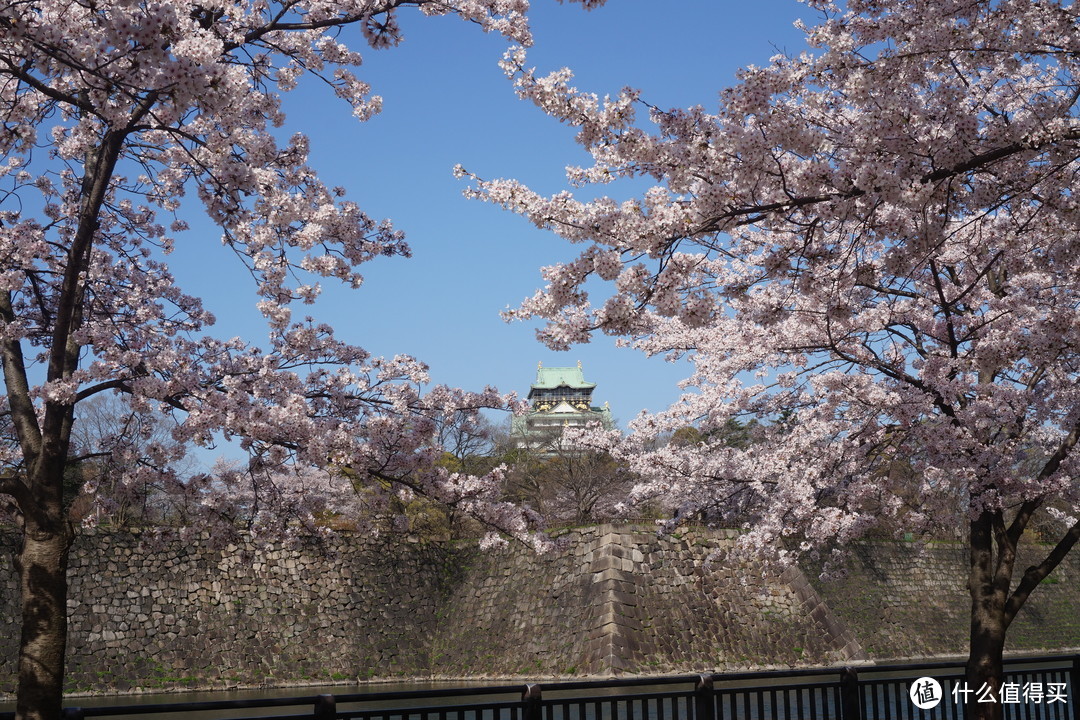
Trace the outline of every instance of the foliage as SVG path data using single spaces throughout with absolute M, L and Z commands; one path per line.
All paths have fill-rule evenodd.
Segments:
M 595 450 L 576 441 L 573 431 L 557 428 L 544 433 L 531 430 L 527 437 L 507 431 L 500 439 L 501 453 L 497 458 L 507 466 L 505 485 L 506 498 L 536 509 L 549 524 L 580 524 L 627 518 L 631 512 L 625 503 L 636 478 L 623 463 L 619 462 L 608 452 Z M 633 516 L 641 516 L 639 507 Z
M 171 435 L 169 419 L 162 413 L 136 411 L 116 393 L 102 393 L 80 402 L 73 427 L 65 493 L 65 504 L 73 521 L 97 524 L 103 521 L 113 528 L 123 528 L 182 523 L 192 515 L 181 505 L 173 505 L 179 499 L 168 484 L 171 478 L 191 475 L 194 467 L 187 460 L 184 450 Z M 158 447 L 167 448 L 170 455 L 177 458 L 170 466 L 172 472 L 158 481 L 153 475 L 128 473 L 129 466 L 136 465 Z
M 625 517 L 626 510 L 623 506 L 635 480 L 624 465 L 616 461 L 609 453 L 581 447 L 575 448 L 560 446 L 557 451 L 549 455 L 519 454 L 516 462 L 508 466 L 506 488 L 509 499 L 535 508 L 550 523 L 567 523 L 577 525 Z

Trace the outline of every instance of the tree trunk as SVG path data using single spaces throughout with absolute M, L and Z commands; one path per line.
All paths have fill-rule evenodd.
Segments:
M 22 607 L 22 630 L 18 665 L 17 720 L 59 720 L 61 716 L 67 625 L 67 571 L 68 556 L 73 534 L 65 523 L 58 531 L 25 530 L 22 544 L 15 563 L 19 576 Z
M 1002 720 L 1004 708 L 1000 702 L 1000 692 L 1003 679 L 1003 653 L 1007 624 L 1005 620 L 1005 603 L 1008 587 L 1002 588 L 997 559 L 995 558 L 992 522 L 989 514 L 984 513 L 981 519 L 971 522 L 969 587 L 971 602 L 970 646 L 965 679 L 970 693 L 966 694 L 964 716 L 968 720 Z
M 966 681 L 972 693 L 967 696 L 964 717 L 969 719 L 986 720 L 1001 720 L 1003 707 L 1000 701 L 1000 693 L 1003 680 L 1003 653 L 1005 634 L 1004 624 L 999 614 L 998 619 L 986 618 L 985 622 L 978 621 L 973 614 L 972 622 L 970 651 L 966 671 Z M 991 698 L 994 702 L 979 702 Z

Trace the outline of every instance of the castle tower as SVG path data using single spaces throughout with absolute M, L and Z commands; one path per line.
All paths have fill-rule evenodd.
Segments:
M 564 428 L 583 427 L 598 421 L 605 429 L 615 428 L 610 409 L 606 403 L 601 407 L 592 405 L 592 394 L 597 384 L 585 381 L 580 360 L 576 367 L 543 367 L 542 363 L 538 363 L 536 380 L 530 387 L 528 398 L 531 408 L 527 414 L 513 418 L 511 430 L 515 447 L 544 451 L 545 447 L 550 448 L 560 437 Z

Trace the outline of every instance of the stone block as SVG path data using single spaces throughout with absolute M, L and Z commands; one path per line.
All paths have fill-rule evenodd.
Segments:
M 622 560 L 612 555 L 605 554 L 595 558 L 589 565 L 589 572 L 599 573 L 612 568 L 621 570 L 623 569 Z
M 627 578 L 623 571 L 618 569 L 610 568 L 598 573 L 594 573 L 592 580 L 593 584 L 610 581 L 625 581 Z

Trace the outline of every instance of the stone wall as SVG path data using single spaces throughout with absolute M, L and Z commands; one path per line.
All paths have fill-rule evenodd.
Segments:
M 137 536 L 103 534 L 79 538 L 72 552 L 70 564 L 68 682 L 70 690 L 271 684 L 388 675 L 420 675 L 429 672 L 428 638 L 435 625 L 449 556 L 437 547 L 337 541 L 323 547 L 259 550 L 254 547 L 179 545 L 165 551 L 142 544 Z M 0 577 L 4 581 L 0 615 L 5 624 L 0 641 L 0 692 L 11 692 L 14 682 L 17 635 L 15 585 L 8 552 L 0 561 Z
M 284 684 L 398 677 L 530 677 L 691 672 L 962 653 L 965 645 L 967 602 L 963 576 L 964 556 L 960 546 L 869 543 L 856 547 L 846 579 L 824 583 L 794 568 L 776 576 L 753 564 L 732 565 L 716 557 L 735 537 L 729 531 L 695 532 L 660 539 L 648 528 L 604 525 L 565 533 L 565 550 L 539 557 L 519 546 L 483 553 L 470 544 L 457 547 L 339 537 L 326 543 L 288 549 L 194 543 L 163 551 L 145 546 L 137 536 L 103 534 L 80 538 L 72 552 L 68 683 L 71 691 Z M 1010 631 L 1012 650 L 1080 647 L 1080 566 L 1074 557 L 1037 592 Z M 0 694 L 13 691 L 17 645 L 16 588 L 10 553 L 0 554 Z
M 777 576 L 763 576 L 760 568 L 731 569 L 709 559 L 734 539 L 729 532 L 696 533 L 660 539 L 649 529 L 606 525 L 571 532 L 565 552 L 537 557 L 516 548 L 488 554 L 476 554 L 448 597 L 433 653 L 433 667 L 442 675 L 463 677 L 506 675 L 544 676 L 701 671 L 804 662 L 828 663 L 861 655 L 852 635 L 827 612 L 816 593 L 796 570 Z
M 826 582 L 818 581 L 816 569 L 806 570 L 834 615 L 852 629 L 866 653 L 876 659 L 966 654 L 970 605 L 967 587 L 967 547 L 960 543 L 929 543 L 865 542 L 853 547 L 843 576 Z M 1032 594 L 1008 630 L 1006 652 L 1029 652 L 1080 647 L 1080 553 L 1072 552 Z M 1027 567 L 1043 560 L 1050 546 L 1022 547 L 1016 566 L 1014 583 Z

